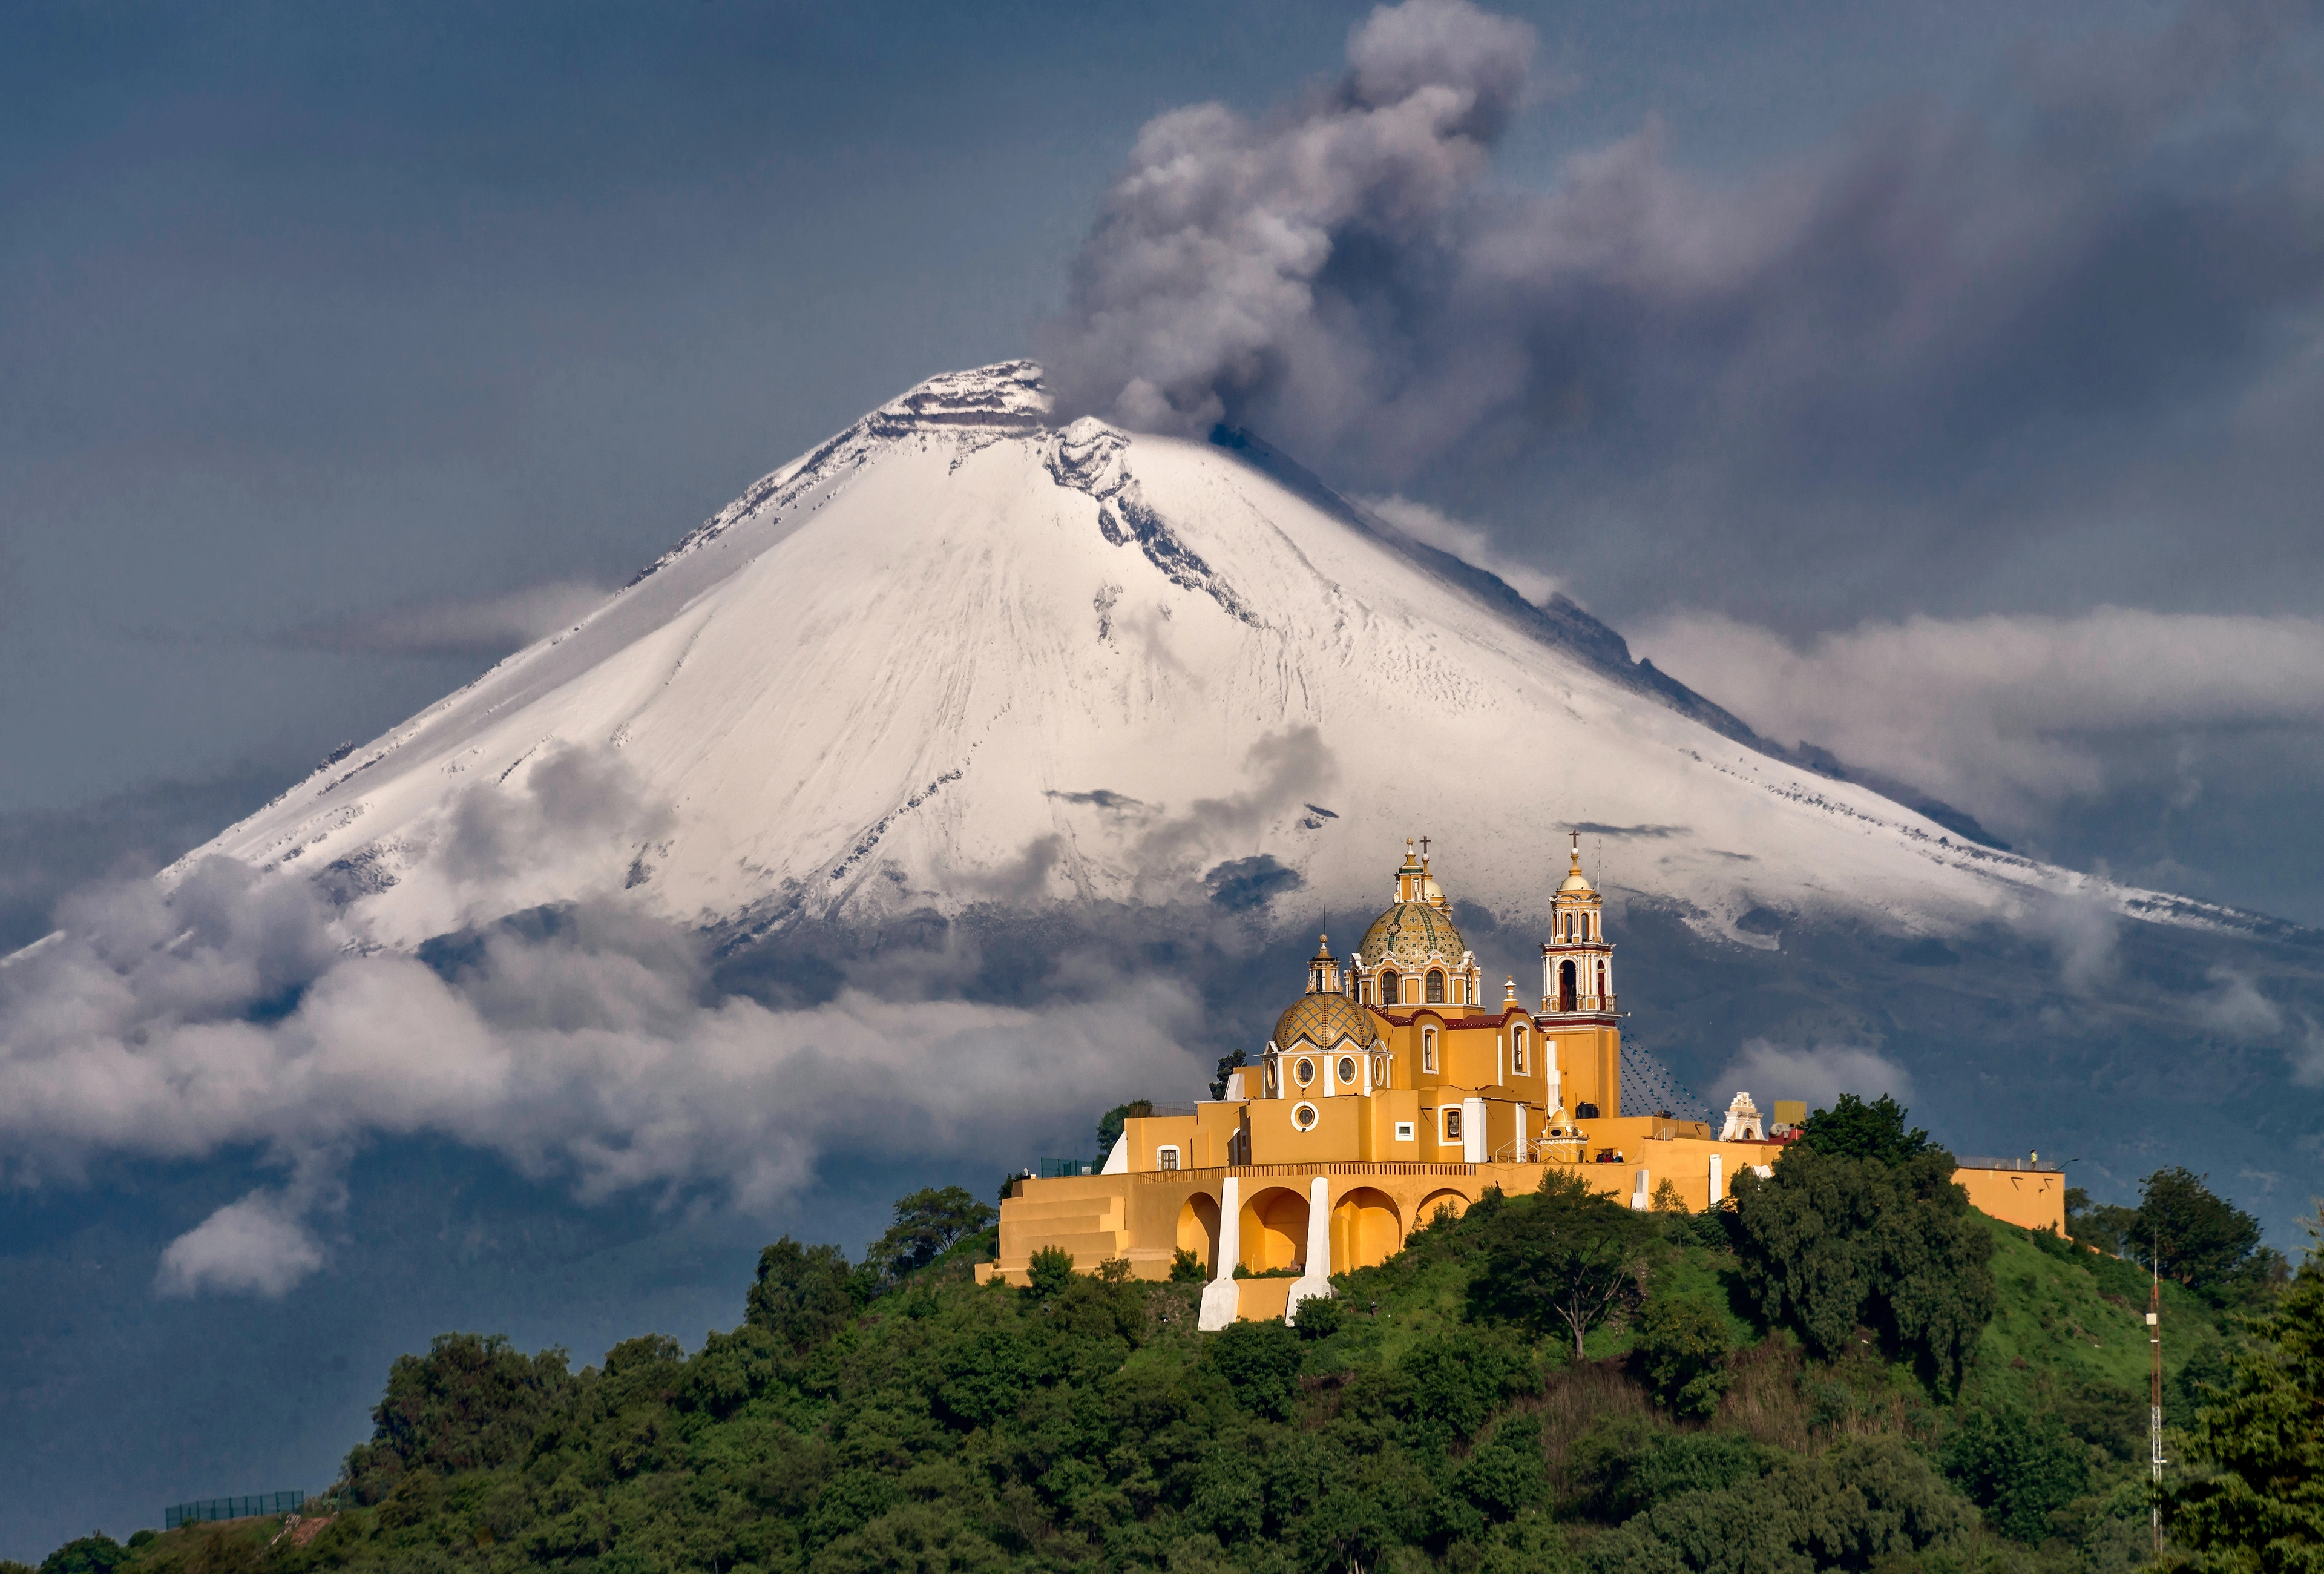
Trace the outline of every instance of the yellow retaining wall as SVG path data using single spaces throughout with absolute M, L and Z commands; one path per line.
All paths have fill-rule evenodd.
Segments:
M 1213 1276 L 1222 1182 L 1232 1176 L 1239 1187 L 1240 1261 L 1254 1271 L 1305 1264 L 1310 1190 L 1314 1176 L 1329 1178 L 1333 1272 L 1373 1264 L 1400 1250 L 1406 1235 L 1443 1207 L 1462 1212 L 1493 1186 L 1513 1196 L 1536 1190 L 1549 1165 L 1351 1161 L 1234 1166 L 1021 1180 L 1001 1207 L 999 1259 L 976 1267 L 976 1281 L 1025 1284 L 1031 1254 L 1054 1245 L 1072 1254 L 1077 1272 L 1090 1272 L 1108 1258 L 1123 1258 L 1138 1279 L 1165 1280 L 1180 1248 L 1194 1251 L 1207 1277 Z M 1649 1195 L 1668 1179 L 1690 1212 L 1711 1205 L 1709 1159 L 1720 1157 L 1723 1193 L 1744 1167 L 1774 1162 L 1781 1149 L 1772 1144 L 1717 1143 L 1688 1135 L 1651 1135 L 1655 1124 L 1641 1120 L 1618 1143 L 1622 1162 L 1559 1165 L 1603 1194 L 1629 1199 L 1644 1169 Z M 2054 1171 L 1962 1169 L 1954 1175 L 1974 1207 L 2009 1224 L 2063 1232 L 2063 1177 Z M 1281 1316 L 1289 1279 L 1241 1281 L 1240 1316 Z

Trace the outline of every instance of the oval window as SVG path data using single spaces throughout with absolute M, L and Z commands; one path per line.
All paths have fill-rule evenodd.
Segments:
M 1312 1130 L 1317 1123 L 1318 1112 L 1314 1105 L 1303 1102 L 1296 1106 L 1293 1115 L 1294 1124 L 1302 1131 Z
M 1354 1084 L 1358 1078 L 1357 1065 L 1352 1057 L 1342 1057 L 1338 1063 L 1337 1072 L 1339 1080 L 1345 1084 Z
M 1308 1086 L 1314 1080 L 1315 1073 L 1314 1062 L 1307 1058 L 1302 1058 L 1296 1063 L 1295 1075 L 1297 1081 L 1302 1087 Z

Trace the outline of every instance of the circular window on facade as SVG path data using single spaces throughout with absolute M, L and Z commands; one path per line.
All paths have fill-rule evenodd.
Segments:
M 1353 1085 L 1358 1079 L 1358 1071 L 1357 1065 L 1353 1058 L 1344 1056 L 1340 1059 L 1337 1068 L 1337 1074 L 1340 1083 Z
M 1295 1076 L 1297 1082 L 1303 1087 L 1308 1086 L 1314 1080 L 1315 1074 L 1314 1063 L 1307 1058 L 1302 1058 L 1296 1061 L 1295 1068 Z
M 1317 1123 L 1319 1116 L 1316 1106 L 1313 1103 L 1302 1102 L 1295 1106 L 1292 1115 L 1294 1124 L 1301 1131 L 1312 1130 Z

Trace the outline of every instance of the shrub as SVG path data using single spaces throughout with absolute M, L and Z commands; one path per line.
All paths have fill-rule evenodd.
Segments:
M 130 1558 L 129 1551 L 101 1532 L 68 1542 L 49 1554 L 40 1566 L 40 1574 L 109 1574 Z
M 1319 1340 L 1330 1338 L 1341 1329 L 1344 1314 L 1341 1302 L 1333 1297 L 1319 1296 L 1302 1299 L 1296 1310 L 1295 1331 L 1303 1340 Z
M 1169 1279 L 1173 1283 L 1199 1283 L 1207 1282 L 1208 1276 L 1198 1255 L 1190 1249 L 1178 1249 L 1174 1255 Z
M 1304 1356 L 1297 1334 L 1281 1321 L 1235 1321 L 1210 1339 L 1204 1357 L 1205 1365 L 1226 1382 L 1238 1406 L 1253 1413 L 1279 1420 L 1288 1416 Z
M 1776 1458 L 1773 1451 L 1730 1434 L 1702 1431 L 1675 1431 L 1639 1420 L 1600 1422 L 1573 1444 L 1567 1456 L 1567 1475 L 1576 1507 L 1588 1517 L 1607 1523 L 1622 1523 L 1657 1501 L 1683 1493 L 1717 1491 L 1760 1477 Z
M 1071 1254 L 1059 1247 L 1045 1247 L 1032 1254 L 1028 1263 L 1028 1283 L 1026 1292 L 1029 1298 L 1037 1301 L 1050 1299 L 1064 1291 L 1072 1282 L 1074 1259 Z
M 2038 1544 L 2048 1533 L 2051 1514 L 2087 1490 L 2091 1474 L 2088 1446 L 2072 1436 L 2056 1416 L 1976 1412 L 1946 1440 L 1940 1458 L 1945 1475 L 1986 1512 L 1989 1522 L 2004 1533 L 2021 1542 Z
M 1715 1412 L 1729 1384 L 1725 1363 L 1731 1345 L 1725 1317 L 1697 1301 L 1665 1296 L 1649 1301 L 1635 1328 L 1631 1366 L 1659 1404 L 1670 1406 L 1678 1416 L 1705 1418 Z

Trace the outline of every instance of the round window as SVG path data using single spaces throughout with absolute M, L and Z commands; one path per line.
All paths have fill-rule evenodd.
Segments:
M 1344 1084 L 1354 1084 L 1358 1079 L 1357 1066 L 1353 1058 L 1342 1056 L 1338 1062 L 1337 1074 L 1339 1081 Z
M 1313 1082 L 1315 1073 L 1314 1062 L 1310 1059 L 1303 1058 L 1296 1061 L 1295 1068 L 1295 1076 L 1296 1080 L 1303 1088 Z
M 1295 1125 L 1302 1131 L 1311 1130 L 1316 1125 L 1319 1117 L 1316 1106 L 1311 1103 L 1302 1102 L 1295 1106 L 1292 1116 Z

